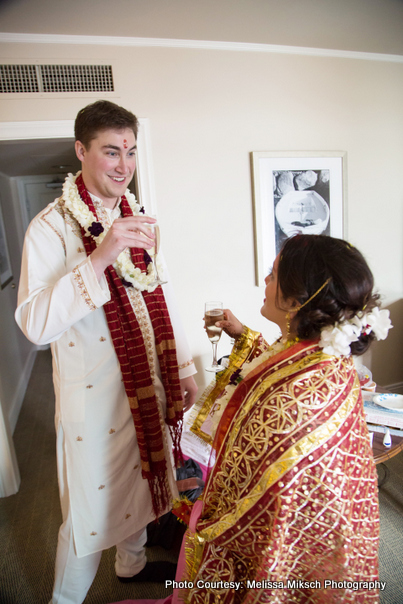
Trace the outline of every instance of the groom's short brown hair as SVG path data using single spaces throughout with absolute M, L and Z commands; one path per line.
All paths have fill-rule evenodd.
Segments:
M 80 110 L 75 121 L 75 139 L 81 142 L 85 148 L 89 147 L 91 140 L 97 137 L 99 132 L 110 129 L 117 130 L 132 129 L 137 140 L 139 124 L 137 117 L 132 113 L 124 108 L 106 100 L 101 100 L 88 105 Z

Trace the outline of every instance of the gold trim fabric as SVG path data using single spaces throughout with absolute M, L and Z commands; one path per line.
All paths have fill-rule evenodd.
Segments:
M 269 602 L 282 604 L 379 603 L 377 550 L 379 537 L 379 518 L 377 494 L 377 477 L 364 414 L 358 378 L 352 360 L 324 355 L 315 342 L 298 344 L 273 355 L 258 334 L 249 333 L 244 339 L 245 350 L 235 352 L 237 359 L 243 356 L 249 367 L 234 375 L 242 378 L 232 389 L 215 432 L 210 435 L 216 452 L 216 463 L 209 476 L 203 498 L 203 510 L 194 532 L 188 531 L 185 544 L 186 558 L 186 578 L 194 584 L 181 592 L 186 603 L 196 604 L 218 602 L 228 604 Z M 214 400 L 214 386 L 204 399 L 197 429 L 199 433 L 208 415 L 220 399 L 226 399 L 225 390 L 239 366 L 220 376 Z
M 81 274 L 81 273 L 78 267 L 76 267 L 72 270 L 73 274 L 74 280 L 79 290 L 81 296 L 91 311 L 97 310 L 97 307 L 92 300 Z
M 66 245 L 66 244 L 62 235 L 58 229 L 48 220 L 47 215 L 53 210 L 52 206 L 47 212 L 45 212 L 41 215 L 41 219 L 48 225 L 50 229 L 54 231 L 54 232 L 60 240 L 62 244 L 62 245 L 65 255 L 67 254 Z M 61 204 L 57 204 L 55 207 L 59 212 L 59 210 L 58 206 Z
M 185 368 L 189 366 L 194 364 L 194 360 L 192 359 L 191 359 L 186 362 L 182 363 L 178 368 L 180 370 Z
M 195 419 L 190 429 L 193 433 L 204 441 L 211 445 L 213 441 L 213 436 L 204 429 L 203 426 L 211 413 L 216 402 L 228 386 L 234 371 L 240 368 L 254 358 L 259 357 L 262 353 L 270 348 L 268 344 L 264 341 L 260 333 L 245 327 L 242 334 L 236 341 L 230 356 L 228 367 L 222 372 L 218 374 L 215 381 L 206 390 L 194 407 L 192 415 Z

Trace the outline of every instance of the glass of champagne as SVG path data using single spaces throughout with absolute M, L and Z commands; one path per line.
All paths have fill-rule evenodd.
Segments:
M 208 371 L 217 372 L 222 370 L 223 368 L 217 361 L 217 345 L 221 336 L 222 328 L 215 326 L 216 322 L 224 320 L 223 307 L 223 302 L 212 301 L 212 302 L 205 302 L 205 313 L 204 318 L 207 335 L 212 344 L 213 350 L 213 360 L 211 366 L 205 368 Z
M 150 285 L 152 286 L 157 285 L 161 285 L 167 283 L 167 281 L 162 280 L 158 274 L 157 261 L 157 256 L 159 252 L 160 244 L 160 230 L 157 222 L 150 225 L 155 237 L 155 241 L 154 246 L 151 251 L 150 254 L 153 263 L 155 274 L 155 279 Z M 151 215 L 151 217 L 157 219 L 156 215 Z

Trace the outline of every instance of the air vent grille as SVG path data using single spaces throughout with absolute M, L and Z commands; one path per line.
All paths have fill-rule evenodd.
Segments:
M 1 78 L 0 82 L 1 88 L 1 92 L 39 92 L 37 73 L 36 66 L 34 65 L 0 65 L 0 70 Z
M 6 93 L 81 92 L 113 92 L 114 88 L 112 70 L 112 66 L 108 65 L 0 65 L 0 93 Z

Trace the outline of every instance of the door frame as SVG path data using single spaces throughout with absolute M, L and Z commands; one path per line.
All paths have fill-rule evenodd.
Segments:
M 151 143 L 150 127 L 148 118 L 139 118 L 139 122 L 140 126 L 137 139 L 137 162 L 136 177 L 139 194 L 139 200 L 149 214 L 157 214 L 154 178 Z M 57 121 L 0 122 L 0 141 L 8 141 L 42 139 L 70 138 L 74 140 L 74 120 L 61 120 Z
M 10 141 L 40 139 L 74 138 L 74 120 L 60 120 L 58 121 L 40 121 L 0 122 L 0 141 Z M 149 214 L 157 214 L 151 147 L 151 139 L 149 127 L 149 122 L 147 118 L 139 118 L 140 127 L 137 139 L 137 163 L 136 176 L 139 194 L 139 200 Z M 4 416 L 0 401 L 0 431 L 3 435 L 0 471 L 1 492 L 2 496 L 8 496 L 18 491 L 20 478 L 11 431 L 7 426 L 9 426 L 9 418 Z M 20 198 L 21 216 L 22 223 L 25 209 L 21 204 L 25 203 Z M 28 384 L 29 375 L 24 375 L 23 380 L 26 388 Z M 25 395 L 25 391 L 19 395 L 22 399 Z M 23 224 L 17 226 L 20 232 Z M 33 361 L 29 369 L 30 374 L 33 365 Z

